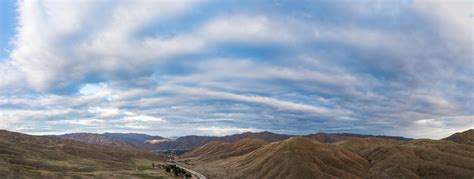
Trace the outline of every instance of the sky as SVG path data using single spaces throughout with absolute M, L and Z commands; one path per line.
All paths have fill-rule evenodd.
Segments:
M 199 135 L 225 135 L 250 131 L 269 131 L 296 135 L 320 132 L 396 135 L 408 137 L 437 139 L 474 127 L 474 0 L 363 0 L 359 1 L 341 0 L 266 0 L 262 1 L 244 0 L 188 0 L 184 1 L 146 0 L 59 1 L 55 0 L 7 0 L 0 3 L 0 128 L 30 134 L 59 134 L 75 132 L 135 132 L 166 136 Z

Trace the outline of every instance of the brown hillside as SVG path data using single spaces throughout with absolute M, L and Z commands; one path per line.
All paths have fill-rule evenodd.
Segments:
M 458 143 L 470 145 L 474 145 L 474 129 L 469 129 L 471 130 L 463 131 L 465 132 L 456 133 L 448 137 L 443 139 L 443 140 L 447 140 L 452 141 Z
M 69 139 L 74 140 L 88 144 L 97 145 L 122 149 L 132 150 L 137 148 L 132 145 L 124 140 L 110 137 L 99 134 L 87 133 L 73 133 L 71 134 L 66 134 L 57 136 L 57 137 L 65 139 Z
M 353 138 L 341 141 L 340 141 L 333 144 L 344 147 L 352 151 L 356 152 L 360 152 L 360 151 L 376 147 L 389 146 L 394 146 L 398 144 L 403 143 L 401 141 L 388 139 L 376 138 Z
M 472 146 L 460 144 L 449 141 L 421 140 L 416 140 L 399 145 L 373 148 L 360 152 L 364 157 L 369 160 L 371 164 L 370 175 L 371 178 L 436 178 L 472 178 L 474 175 L 474 147 Z
M 193 160 L 209 161 L 214 160 L 227 158 L 235 156 L 239 156 L 253 151 L 259 148 L 268 143 L 268 142 L 261 140 L 257 139 L 253 139 L 247 138 L 248 139 L 243 139 L 233 143 L 224 142 L 218 141 L 214 141 L 209 143 L 190 152 L 183 155 L 182 157 L 187 158 L 194 158 Z
M 369 163 L 364 159 L 358 155 L 344 148 L 334 145 L 322 143 L 302 137 L 293 137 L 283 141 L 271 143 L 263 146 L 252 152 L 243 155 L 210 162 L 198 162 L 191 166 L 197 170 L 202 172 L 212 177 L 221 178 L 219 177 L 234 178 L 334 178 L 338 177 L 347 178 L 361 178 L 365 177 L 369 169 Z
M 129 174 L 136 172 L 137 165 L 137 161 L 150 161 L 145 165 L 149 165 L 153 161 L 159 161 L 162 159 L 156 155 L 144 152 L 127 150 L 122 150 L 114 148 L 108 148 L 87 144 L 72 140 L 54 137 L 40 136 L 34 136 L 18 133 L 0 130 L 0 178 L 9 178 L 13 176 L 23 176 L 20 178 L 64 178 L 71 177 L 82 178 L 86 176 L 92 177 L 99 175 L 106 178 L 124 177 L 129 178 L 136 178 Z
M 247 132 L 240 134 L 229 135 L 220 137 L 214 136 L 195 136 L 195 135 L 180 137 L 173 141 L 167 141 L 161 142 L 155 145 L 154 144 L 154 149 L 160 150 L 181 149 L 192 149 L 197 148 L 206 144 L 213 141 L 234 142 L 247 138 L 258 139 L 263 140 L 269 142 L 279 141 L 287 139 L 290 137 L 289 135 L 272 133 L 272 132 L 265 131 L 263 132 L 254 133 L 252 132 Z

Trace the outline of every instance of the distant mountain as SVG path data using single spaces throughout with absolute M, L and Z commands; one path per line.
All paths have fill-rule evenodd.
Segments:
M 373 135 L 371 135 L 353 134 L 347 133 L 314 133 L 316 134 L 312 134 L 304 136 L 305 137 L 322 142 L 326 143 L 330 143 L 337 142 L 344 140 L 356 138 L 378 138 L 396 140 L 403 141 L 407 141 L 412 140 L 414 139 L 396 136 Z
M 164 161 L 161 157 L 150 153 L 134 150 L 124 150 L 114 147 L 108 147 L 86 144 L 78 141 L 48 136 L 35 136 L 0 130 L 0 178 L 136 178 L 137 176 L 146 177 L 156 177 L 163 176 L 158 169 L 137 171 L 136 168 L 142 168 L 149 167 L 152 162 Z
M 65 139 L 69 139 L 79 141 L 88 144 L 97 145 L 116 148 L 130 150 L 137 149 L 139 148 L 126 141 L 121 139 L 107 136 L 106 135 L 89 133 L 72 133 L 70 134 L 58 135 L 57 137 Z
M 246 132 L 241 134 L 237 134 L 224 136 L 200 136 L 192 135 L 180 137 L 176 139 L 167 139 L 160 136 L 153 136 L 144 134 L 132 133 L 106 133 L 102 134 L 80 133 L 67 134 L 58 136 L 58 137 L 76 140 L 79 141 L 90 144 L 117 147 L 128 149 L 157 150 L 190 150 L 204 145 L 210 142 L 215 141 L 229 142 L 231 143 L 245 138 L 258 139 L 268 142 L 272 142 L 284 140 L 292 137 L 291 135 L 271 133 L 273 132 L 263 131 L 265 132 Z M 304 136 L 304 137 L 326 143 L 336 142 L 349 139 L 366 138 L 375 138 L 388 139 L 402 141 L 407 141 L 412 139 L 402 137 L 366 135 L 342 133 L 336 133 L 332 134 L 326 133 L 317 133 L 313 134 Z
M 245 138 L 232 143 L 220 141 L 213 141 L 206 144 L 194 150 L 183 155 L 182 157 L 191 158 L 196 157 L 193 160 L 209 161 L 214 160 L 228 158 L 233 156 L 237 156 L 245 154 L 253 151 L 269 143 L 265 141 L 258 139 Z
M 444 140 L 452 141 L 457 143 L 470 145 L 474 145 L 474 129 L 469 129 L 471 130 L 463 131 L 465 132 L 456 133 L 448 137 L 443 139 Z
M 292 137 L 289 135 L 272 133 L 267 131 L 255 133 L 251 132 L 246 132 L 241 134 L 237 134 L 219 137 L 211 136 L 195 136 L 195 135 L 180 137 L 175 140 L 170 141 L 166 141 L 158 143 L 154 148 L 158 150 L 184 149 L 191 149 L 199 147 L 208 143 L 212 141 L 216 141 L 233 142 L 246 138 L 256 139 L 260 139 L 264 141 L 271 142 L 283 140 Z
M 233 149 L 229 146 L 233 144 L 211 143 L 194 150 L 190 153 L 183 156 L 182 161 L 194 169 L 214 178 L 220 178 L 224 177 L 229 178 L 333 178 L 337 177 L 344 178 L 362 178 L 366 176 L 370 166 L 369 162 L 357 154 L 336 145 L 327 144 L 301 137 L 293 137 L 285 140 L 266 144 L 261 142 L 255 145 L 256 141 L 244 139 L 244 141 L 238 141 L 234 145 L 240 146 Z M 231 152 L 240 153 L 240 155 L 232 155 L 225 157 L 221 157 L 210 159 L 204 156 L 212 156 L 218 154 L 219 149 L 224 154 Z M 208 154 L 212 150 L 213 155 Z M 256 146 L 256 149 L 250 146 Z
M 154 145 L 146 141 L 161 140 L 165 139 L 164 137 L 158 136 L 153 136 L 145 134 L 133 133 L 104 133 L 103 136 L 106 136 L 114 138 L 123 140 L 131 144 L 135 147 L 142 149 L 148 149 L 146 150 L 153 149 L 154 149 Z
M 154 140 L 165 139 L 164 137 L 158 136 L 154 136 L 145 134 L 133 133 L 105 133 L 101 135 L 121 139 L 129 142 L 133 141 L 142 143 L 147 140 Z
M 376 147 L 393 146 L 403 143 L 403 141 L 397 140 L 378 138 L 371 137 L 367 138 L 352 138 L 333 143 L 334 144 L 343 147 L 355 152 L 359 152 L 368 149 Z

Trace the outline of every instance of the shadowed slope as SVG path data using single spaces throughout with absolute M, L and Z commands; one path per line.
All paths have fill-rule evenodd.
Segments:
M 337 142 L 350 139 L 369 138 L 375 138 L 386 139 L 404 141 L 408 141 L 413 139 L 395 136 L 372 135 L 353 134 L 347 133 L 316 133 L 314 134 L 310 134 L 303 137 L 305 137 L 318 141 L 326 143 L 330 143 Z
M 88 144 L 97 145 L 122 149 L 126 149 L 130 150 L 134 149 L 138 149 L 138 148 L 129 143 L 125 141 L 124 140 L 106 136 L 100 134 L 86 133 L 74 133 L 70 134 L 58 135 L 57 137 L 65 139 L 69 139 L 74 140 Z
M 334 143 L 334 145 L 336 145 L 344 147 L 352 151 L 357 152 L 376 147 L 389 146 L 394 146 L 402 143 L 401 141 L 397 140 L 386 139 L 378 138 L 353 138 L 341 141 Z
M 394 146 L 378 147 L 360 152 L 364 157 L 370 161 L 372 166 L 370 170 L 370 174 L 372 178 L 394 178 L 407 177 L 416 178 L 420 177 L 457 178 L 472 178 L 474 175 L 474 147 L 472 146 L 460 144 L 449 141 L 421 140 L 415 140 L 413 141 Z
M 145 134 L 131 133 L 103 133 L 105 134 L 101 134 L 101 135 L 110 137 L 122 140 L 127 142 L 137 148 L 144 149 L 148 150 L 153 149 L 154 145 L 152 144 L 147 143 L 147 141 L 160 140 L 168 140 L 170 139 L 166 139 L 160 136 L 153 136 Z
M 286 140 L 267 144 L 253 151 L 246 154 L 210 161 L 197 161 L 192 166 L 197 170 L 216 178 L 224 177 L 229 178 L 334 178 L 338 177 L 351 178 L 362 178 L 367 174 L 369 167 L 369 163 L 364 159 L 358 155 L 344 148 L 334 145 L 322 143 L 302 137 L 293 137 Z M 195 151 L 195 154 L 200 153 L 206 154 L 208 152 L 202 147 Z M 212 148 L 210 144 L 206 149 Z M 220 145 L 216 142 L 215 146 Z
M 243 139 L 233 143 L 224 142 L 220 141 L 214 141 L 209 143 L 183 155 L 182 158 L 190 158 L 194 157 L 194 160 L 208 161 L 227 158 L 242 155 L 248 153 L 257 149 L 269 143 L 259 139 L 252 139 L 246 138 L 248 139 Z
M 154 148 L 159 150 L 180 149 L 191 149 L 199 147 L 213 141 L 235 142 L 245 138 L 260 139 L 269 142 L 284 140 L 290 137 L 290 135 L 272 133 L 267 131 L 255 133 L 251 132 L 246 132 L 241 134 L 237 134 L 220 137 L 210 136 L 195 136 L 195 135 L 180 137 L 173 141 L 167 141 L 158 143 Z
M 462 144 L 473 145 L 474 145 L 474 129 L 469 129 L 471 130 L 463 131 L 465 132 L 456 133 L 448 137 L 443 139 L 443 140 L 447 140 Z

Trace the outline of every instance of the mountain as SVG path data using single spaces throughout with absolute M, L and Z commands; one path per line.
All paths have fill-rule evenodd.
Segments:
M 142 142 L 148 140 L 154 140 L 165 139 L 164 137 L 158 136 L 153 136 L 145 134 L 133 133 L 106 133 L 102 134 L 102 135 L 111 137 L 125 140 L 126 141 L 137 141 Z
M 312 134 L 304 136 L 305 137 L 322 142 L 327 143 L 339 142 L 340 141 L 349 139 L 362 138 L 376 138 L 387 139 L 403 141 L 408 141 L 413 139 L 396 136 L 373 135 L 371 135 L 353 134 L 347 133 L 314 133 L 316 134 Z
M 192 160 L 208 161 L 226 158 L 242 155 L 253 151 L 267 144 L 268 142 L 258 139 L 246 138 L 232 143 L 220 141 L 213 141 L 209 143 L 205 144 L 205 145 L 183 155 L 182 157 L 187 158 L 196 158 Z
M 377 147 L 370 149 L 361 152 L 361 155 L 371 163 L 370 176 L 372 178 L 472 178 L 474 175 L 474 146 L 466 145 L 444 140 L 414 140 L 412 141 L 393 146 Z
M 402 141 L 389 139 L 377 138 L 371 137 L 369 138 L 352 138 L 333 143 L 335 145 L 336 145 L 347 148 L 348 149 L 355 152 L 359 152 L 368 149 L 376 147 L 390 146 L 394 146 L 402 143 Z
M 455 134 L 442 140 L 396 140 L 400 138 L 384 137 L 373 137 L 348 135 L 317 135 L 326 141 L 340 141 L 324 143 L 305 137 L 292 137 L 288 139 L 269 143 L 261 140 L 251 139 L 245 139 L 232 143 L 219 141 L 206 144 L 180 156 L 179 163 L 213 178 L 342 178 L 472 178 L 474 174 L 474 146 L 470 144 L 473 129 L 464 132 Z
M 87 144 L 98 145 L 116 148 L 122 149 L 126 149 L 130 150 L 135 149 L 139 149 L 126 141 L 121 139 L 107 136 L 99 134 L 87 133 L 72 133 L 70 134 L 58 135 L 57 137 L 65 139 L 69 139 L 79 141 Z
M 164 160 L 160 157 L 150 153 L 134 150 L 123 150 L 113 147 L 108 147 L 86 144 L 78 141 L 48 136 L 35 136 L 0 130 L 0 178 L 130 178 L 153 177 L 166 176 L 166 172 L 159 170 L 147 170 L 152 162 L 159 162 Z
M 133 133 L 104 133 L 103 136 L 106 136 L 114 138 L 123 140 L 129 143 L 135 147 L 148 150 L 150 149 L 154 149 L 154 145 L 149 145 L 153 143 L 150 143 L 146 141 L 163 140 L 167 140 L 163 137 L 159 136 L 153 136 L 145 134 Z
M 223 177 L 230 178 L 333 178 L 337 177 L 346 178 L 361 178 L 365 177 L 369 169 L 369 163 L 359 155 L 339 146 L 319 142 L 302 137 L 292 137 L 285 140 L 271 143 L 264 145 L 250 152 L 244 152 L 240 155 L 203 161 L 190 158 L 185 158 L 189 156 L 183 156 L 182 161 L 186 163 L 191 167 L 212 177 L 219 178 Z M 208 156 L 207 152 L 199 152 L 213 147 L 209 144 L 190 152 L 195 154 L 200 153 Z M 238 153 L 247 147 L 241 147 L 234 150 Z M 248 141 L 239 142 L 243 144 L 250 142 Z M 223 150 L 230 150 L 226 148 Z
M 195 135 L 180 137 L 175 140 L 169 141 L 164 141 L 157 144 L 154 148 L 158 150 L 184 149 L 191 149 L 199 147 L 204 145 L 212 141 L 216 141 L 233 142 L 246 138 L 259 139 L 269 142 L 279 141 L 292 137 L 289 135 L 272 133 L 267 131 L 255 133 L 251 132 L 246 132 L 241 134 L 237 134 L 220 137 L 210 136 L 195 136 Z
M 443 139 L 444 140 L 452 141 L 457 143 L 470 145 L 474 145 L 474 129 L 469 129 L 471 130 L 463 131 L 465 132 L 456 133 L 448 137 Z
M 81 133 L 77 133 L 61 135 L 58 137 L 76 140 L 90 144 L 100 145 L 130 149 L 155 150 L 188 150 L 200 147 L 210 142 L 215 141 L 229 142 L 231 143 L 245 138 L 258 139 L 268 142 L 282 141 L 291 137 L 291 135 L 271 133 L 273 132 L 263 131 L 265 132 L 246 132 L 241 134 L 237 134 L 224 136 L 200 136 L 192 135 L 180 137 L 176 139 L 167 139 L 160 136 L 153 136 L 144 134 L 132 133 L 107 133 L 101 134 Z M 336 142 L 349 139 L 366 138 L 377 138 L 404 141 L 412 140 L 408 138 L 389 136 L 382 136 L 366 135 L 342 133 L 329 134 L 327 133 L 316 133 L 304 136 L 311 139 L 326 143 Z

